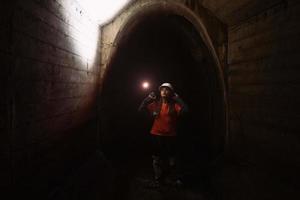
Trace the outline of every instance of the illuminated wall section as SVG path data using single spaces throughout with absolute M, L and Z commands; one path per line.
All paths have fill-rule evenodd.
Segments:
M 73 52 L 80 57 L 83 69 L 89 70 L 96 62 L 97 49 L 99 36 L 98 25 L 95 20 L 88 15 L 87 11 L 82 8 L 76 1 L 69 0 L 67 1 L 61 1 L 61 4 L 64 9 L 62 11 L 68 25 L 65 30 L 70 38 L 72 49 Z
M 65 163 L 71 163 L 70 158 L 74 159 L 96 148 L 96 130 L 88 131 L 84 128 L 95 119 L 96 113 L 97 92 L 100 66 L 99 53 L 99 32 L 97 20 L 90 18 L 79 2 L 71 0 L 57 0 L 45 1 L 30 0 L 26 1 L 16 1 L 12 4 L 13 12 L 9 28 L 10 38 L 7 39 L 10 43 L 5 54 L 10 58 L 8 65 L 11 71 L 7 75 L 10 104 L 8 110 L 11 114 L 9 119 L 12 126 L 8 132 L 12 135 L 5 141 L 10 144 L 7 153 L 10 157 L 10 169 L 3 174 L 11 173 L 12 184 L 17 185 L 31 181 L 27 184 L 38 186 L 34 191 L 45 192 L 47 182 L 53 182 L 59 172 L 68 167 Z M 39 182 L 39 177 L 43 177 L 43 182 Z

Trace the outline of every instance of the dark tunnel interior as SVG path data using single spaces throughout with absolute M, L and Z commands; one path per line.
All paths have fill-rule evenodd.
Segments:
M 300 1 L 294 0 L 128 0 L 116 1 L 54 0 L 13 0 L 0 2 L 0 55 L 1 59 L 0 86 L 2 92 L 0 100 L 0 199 L 15 199 L 80 200 L 104 199 L 109 200 L 167 200 L 190 199 L 209 200 L 264 200 L 299 199 L 300 155 L 300 61 L 299 57 L 300 31 Z M 154 150 L 150 132 L 154 117 L 138 111 L 141 103 L 152 91 L 159 95 L 158 87 L 165 82 L 170 82 L 189 108 L 189 112 L 179 118 L 177 133 L 177 155 L 170 160 L 172 152 L 163 145 Z M 141 86 L 146 80 L 151 84 L 147 90 Z M 173 106 L 171 111 L 165 120 L 175 116 Z M 156 174 L 160 166 L 161 177 Z
M 152 91 L 158 92 L 158 86 L 165 81 L 173 84 L 176 91 L 188 105 L 189 111 L 188 115 L 182 118 L 178 126 L 178 152 L 187 173 L 193 173 L 206 166 L 223 151 L 224 123 L 224 114 L 220 82 L 217 77 L 214 61 L 203 41 L 193 26 L 181 17 L 173 15 L 163 15 L 146 16 L 123 36 L 121 41 L 107 71 L 101 96 L 102 114 L 101 131 L 101 146 L 108 157 L 112 160 L 144 158 L 150 154 L 149 133 L 151 125 L 151 119 L 138 112 L 139 103 Z M 145 80 L 150 81 L 150 87 L 147 91 L 141 88 L 141 83 Z

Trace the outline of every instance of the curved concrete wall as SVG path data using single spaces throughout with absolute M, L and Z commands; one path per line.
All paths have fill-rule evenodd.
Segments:
M 110 23 L 102 27 L 101 40 L 101 81 L 105 81 L 105 76 L 107 69 L 112 61 L 120 43 L 130 32 L 133 27 L 142 19 L 160 13 L 164 15 L 177 15 L 185 19 L 192 24 L 208 49 L 209 52 L 215 63 L 215 65 L 211 66 L 215 70 L 216 76 L 219 80 L 220 88 L 219 93 L 221 94 L 223 103 L 223 110 L 224 116 L 221 116 L 225 122 L 225 127 L 227 118 L 226 115 L 227 111 L 226 92 L 226 85 L 224 77 L 224 73 L 226 66 L 226 27 L 217 19 L 213 16 L 205 9 L 198 4 L 192 6 L 182 1 L 167 1 L 163 0 L 157 1 L 144 0 L 134 2 L 125 9 Z M 226 136 L 226 127 L 224 133 Z

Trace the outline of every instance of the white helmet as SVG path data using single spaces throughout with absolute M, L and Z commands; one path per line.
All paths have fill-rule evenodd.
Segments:
M 170 89 L 171 91 L 175 91 L 174 90 L 173 86 L 169 83 L 163 83 L 160 87 L 159 85 L 159 89 L 160 91 L 162 87 L 166 87 Z

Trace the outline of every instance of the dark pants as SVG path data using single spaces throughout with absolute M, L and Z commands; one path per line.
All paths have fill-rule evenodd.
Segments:
M 176 136 L 163 136 L 151 135 L 152 149 L 152 161 L 155 179 L 159 181 L 170 176 L 173 178 L 177 178 L 178 174 L 178 170 L 177 169 L 178 167 L 176 163 Z

